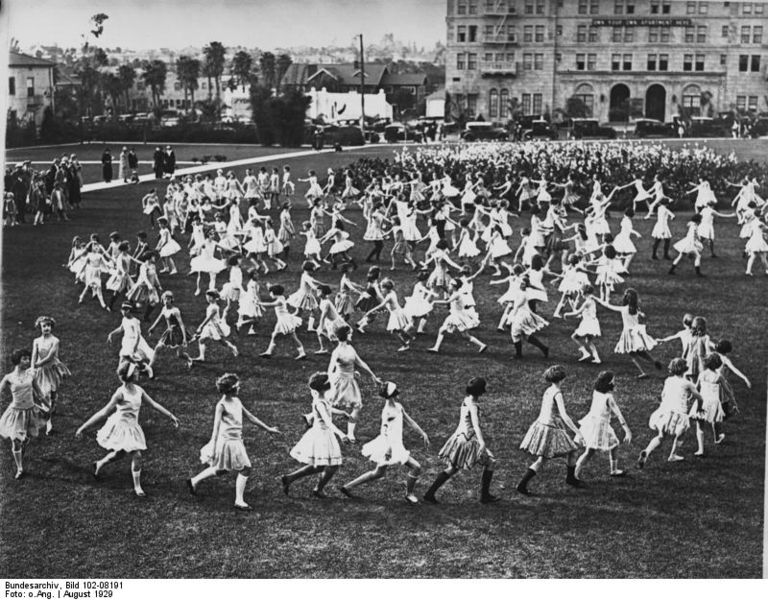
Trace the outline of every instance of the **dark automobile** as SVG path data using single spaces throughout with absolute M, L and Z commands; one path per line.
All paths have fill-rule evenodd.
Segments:
M 751 137 L 756 138 L 761 138 L 768 137 L 768 117 L 762 117 L 757 119 L 750 129 L 750 133 Z
M 559 137 L 558 132 L 556 127 L 543 119 L 541 120 L 536 120 L 531 122 L 531 127 L 523 132 L 523 140 L 547 140 L 557 140 Z
M 584 139 L 588 138 L 595 139 L 615 139 L 617 136 L 616 130 L 608 126 L 601 126 L 597 119 L 573 119 L 572 137 L 575 139 Z
M 423 134 L 414 128 L 402 123 L 392 123 L 384 128 L 384 139 L 388 142 L 392 143 L 397 142 L 408 141 L 423 142 Z
M 496 141 L 504 141 L 508 139 L 508 133 L 504 128 L 496 127 L 490 122 L 467 122 L 464 130 L 461 134 L 461 139 L 468 142 L 493 140 Z
M 304 143 L 311 145 L 316 143 L 316 134 L 322 130 L 322 142 L 324 146 L 332 146 L 336 144 L 343 146 L 359 146 L 364 145 L 365 141 L 363 133 L 359 127 L 355 126 L 323 125 L 310 125 L 305 126 L 304 137 Z
M 686 130 L 686 137 L 730 137 L 731 133 L 730 123 L 726 120 L 718 118 L 704 117 L 691 117 L 690 121 L 690 125 Z
M 666 123 L 653 119 L 640 119 L 635 122 L 634 136 L 637 138 L 642 138 L 659 137 L 663 138 L 672 137 L 676 137 L 677 132 L 673 123 Z

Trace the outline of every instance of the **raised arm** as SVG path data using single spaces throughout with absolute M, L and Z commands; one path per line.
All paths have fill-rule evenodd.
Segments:
M 280 430 L 276 427 L 272 427 L 267 425 L 248 411 L 244 406 L 242 410 L 244 416 L 250 421 L 265 431 L 269 433 L 275 434 L 279 434 Z
M 421 436 L 424 442 L 425 448 L 429 448 L 429 438 L 427 434 L 423 430 L 407 413 L 404 408 L 403 410 L 402 408 L 403 420 Z
M 146 401 L 150 406 L 162 414 L 170 419 L 173 423 L 175 428 L 179 428 L 179 422 L 175 415 L 168 410 L 160 404 L 154 400 L 142 389 L 142 401 Z
M 122 397 L 122 393 L 119 388 L 113 395 L 107 405 L 93 415 L 76 430 L 75 437 L 79 440 L 82 436 L 83 432 L 96 423 L 103 419 L 113 411 L 118 401 Z

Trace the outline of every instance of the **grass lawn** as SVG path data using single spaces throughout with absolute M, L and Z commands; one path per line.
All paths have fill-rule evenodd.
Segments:
M 742 414 L 725 425 L 726 441 L 715 448 L 707 438 L 707 457 L 696 460 L 694 432 L 685 437 L 685 463 L 667 464 L 668 444 L 653 455 L 643 472 L 633 466 L 638 453 L 653 435 L 646 425 L 662 390 L 662 373 L 639 382 L 630 361 L 611 353 L 621 329 L 620 316 L 601 309 L 603 367 L 617 371 L 617 400 L 636 438 L 619 452 L 629 476 L 622 480 L 609 479 L 607 457 L 597 456 L 585 470 L 586 489 L 567 488 L 564 461 L 554 461 L 530 485 L 536 497 L 519 497 L 513 488 L 531 460 L 517 448 L 539 411 L 545 367 L 559 361 L 569 371 L 563 387 L 569 414 L 577 421 L 588 412 L 597 367 L 576 363 L 576 347 L 568 337 L 577 322 L 556 320 L 540 336 L 553 349 L 549 361 L 527 344 L 525 360 L 515 362 L 509 336 L 495 331 L 500 312 L 496 299 L 504 290 L 488 286 L 489 275 L 481 276 L 475 287 L 482 324 L 475 334 L 491 347 L 481 356 L 460 338 L 448 336 L 439 356 L 426 353 L 446 309 L 438 308 L 410 353 L 396 353 L 397 340 L 386 334 L 382 317 L 353 344 L 378 375 L 398 383 L 406 409 L 431 437 L 432 447 L 426 452 L 411 431 L 404 442 L 425 470 L 416 490 L 421 495 L 443 466 L 436 454 L 455 427 L 466 381 L 477 374 L 488 378 L 489 392 L 481 401 L 484 434 L 499 463 L 493 487 L 504 499 L 491 507 L 478 504 L 480 470 L 459 474 L 440 490 L 440 506 L 407 506 L 403 499 L 405 471 L 393 469 L 386 478 L 359 490 L 361 501 L 346 500 L 334 488 L 370 468 L 357 446 L 345 448 L 345 462 L 328 488 L 332 497 L 324 501 L 310 499 L 311 481 L 298 482 L 287 499 L 275 478 L 298 465 L 287 454 L 304 431 L 298 417 L 311 405 L 305 380 L 313 371 L 326 369 L 327 357 L 315 358 L 316 340 L 301 330 L 310 358 L 297 364 L 288 341 L 280 344 L 272 361 L 260 359 L 275 320 L 271 312 L 258 326 L 258 336 L 233 337 L 242 353 L 236 360 L 220 346 L 209 347 L 209 363 L 189 370 L 169 352 L 158 360 L 156 380 L 142 383 L 149 394 L 177 414 L 182 426 L 175 431 L 168 420 L 145 405 L 141 418 L 149 449 L 144 455 L 143 483 L 149 497 L 142 501 L 133 496 L 128 462 L 107 466 L 100 481 L 91 478 L 91 463 L 105 453 L 96 443 L 94 428 L 76 442 L 73 431 L 106 402 L 119 383 L 114 373 L 118 344 L 107 346 L 105 334 L 119 324 L 119 314 L 102 311 L 94 299 L 78 307 L 78 290 L 64 267 L 72 236 L 119 231 L 134 244 L 134 232 L 147 227 L 138 202 L 150 183 L 85 195 L 83 209 L 70 223 L 6 229 L 3 241 L 2 302 L 3 357 L 17 347 L 31 347 L 36 316 L 48 313 L 56 318 L 62 358 L 75 374 L 63 384 L 55 435 L 30 444 L 25 480 L 13 481 L 13 462 L 6 445 L 0 455 L 0 571 L 9 578 L 76 577 L 249 577 L 648 577 L 755 578 L 761 575 L 763 540 L 763 487 L 766 428 L 766 338 L 763 333 L 768 277 L 745 278 L 737 226 L 727 219 L 718 223 L 718 260 L 704 259 L 705 279 L 696 278 L 689 263 L 682 263 L 675 277 L 666 274 L 666 263 L 649 261 L 651 221 L 635 220 L 642 236 L 629 283 L 638 289 L 651 335 L 662 337 L 678 330 L 683 312 L 706 315 L 713 337 L 729 337 L 734 343 L 733 361 L 754 383 L 752 391 L 734 381 Z M 213 380 L 225 370 L 237 372 L 243 381 L 241 399 L 260 419 L 283 430 L 284 438 L 272 437 L 246 423 L 244 440 L 255 469 L 245 497 L 257 510 L 246 514 L 233 511 L 234 475 L 206 481 L 195 498 L 188 494 L 183 480 L 200 470 L 199 449 L 209 440 L 217 396 Z M 174 291 L 186 323 L 195 328 L 204 316 L 204 300 L 194 296 L 193 277 L 160 275 L 164 286 Z M 363 443 L 378 434 L 381 402 L 369 380 L 362 380 L 365 408 L 357 436 Z M 296 175 L 352 162 L 359 151 L 287 161 Z M 303 243 L 294 244 L 287 272 L 265 278 L 296 290 Z M 364 257 L 362 215 L 353 209 L 353 255 Z M 410 294 L 415 277 L 401 268 L 394 275 L 400 298 Z M 656 353 L 666 363 L 680 348 L 669 344 Z M 541 312 L 550 319 L 556 299 L 553 288 Z M 292 218 L 297 225 L 307 216 L 300 197 Z M 323 270 L 317 277 L 336 286 L 340 274 Z M 672 223 L 675 236 L 685 233 L 684 213 Z M 187 273 L 187 256 L 180 259 L 180 273 Z

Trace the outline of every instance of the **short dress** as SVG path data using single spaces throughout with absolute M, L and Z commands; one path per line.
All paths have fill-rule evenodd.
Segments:
M 374 212 L 369 215 L 368 220 L 367 227 L 363 237 L 364 241 L 380 241 L 384 239 L 383 228 L 383 222 L 384 216 L 379 212 Z
M 291 313 L 287 307 L 287 300 L 283 297 L 278 297 L 276 300 L 277 304 L 274 307 L 275 314 L 277 318 L 274 331 L 277 333 L 286 335 L 294 332 L 302 323 L 302 319 Z
M 226 263 L 222 260 L 216 259 L 214 255 L 216 246 L 212 240 L 206 239 L 203 244 L 198 255 L 191 259 L 190 264 L 190 272 L 217 274 L 226 268 Z
M 530 310 L 529 303 L 530 297 L 527 290 L 522 292 L 516 297 L 515 306 L 508 316 L 505 324 L 511 327 L 511 334 L 513 339 L 517 339 L 523 336 L 529 336 L 548 326 L 549 322 Z
M 356 302 L 355 306 L 358 310 L 366 312 L 374 308 L 380 304 L 382 300 L 378 284 L 376 280 L 368 279 L 368 285 L 363 293 L 361 293 Z
M 322 416 L 323 412 L 330 421 L 331 417 L 331 407 L 329 401 L 322 397 L 318 396 L 313 399 L 312 406 L 312 426 L 292 449 L 289 454 L 299 462 L 316 467 L 337 466 L 342 464 L 342 455 L 340 445 L 333 430 L 327 425 Z
M 412 321 L 400 305 L 396 294 L 394 291 L 390 291 L 385 298 L 386 307 L 389 312 L 389 318 L 386 329 L 391 332 L 394 331 L 404 331 L 409 329 L 412 325 Z
M 526 273 L 528 276 L 530 284 L 527 290 L 527 292 L 529 299 L 542 302 L 548 302 L 548 295 L 543 280 L 544 270 L 527 269 Z
M 475 240 L 468 230 L 464 230 L 461 235 L 461 239 L 458 250 L 458 256 L 461 258 L 473 258 L 479 255 L 480 253 Z
M 200 450 L 200 458 L 201 462 L 215 468 L 219 471 L 240 471 L 251 466 L 242 438 L 242 423 L 243 407 L 239 398 L 233 397 L 230 402 L 221 399 L 217 406 L 222 406 L 222 411 L 218 434 L 216 440 L 210 441 Z
M 574 451 L 580 449 L 578 445 L 571 439 L 557 410 L 555 399 L 558 395 L 562 395 L 561 391 L 553 385 L 545 391 L 539 416 L 535 422 L 529 428 L 521 444 L 520 449 L 538 457 L 553 458 L 567 455 Z
M 123 331 L 123 335 L 119 357 L 134 361 L 151 361 L 154 355 L 154 351 L 145 340 L 141 334 L 141 325 L 139 320 L 134 317 L 123 317 L 121 324 Z M 138 343 L 135 353 L 132 352 L 138 338 Z
M 56 392 L 63 379 L 70 376 L 71 373 L 67 366 L 58 358 L 58 349 L 55 355 L 44 365 L 34 369 L 34 374 L 35 380 L 43 394 L 47 396 L 52 392 Z M 47 356 L 54 344 L 58 342 L 58 338 L 51 336 L 47 338 L 41 336 L 33 341 L 36 349 L 37 360 L 43 357 Z
M 319 305 L 316 292 L 314 286 L 314 281 L 306 271 L 303 271 L 300 278 L 300 285 L 297 291 L 287 297 L 287 303 L 297 309 L 311 310 L 315 310 Z
M 106 262 L 101 254 L 97 252 L 89 252 L 85 257 L 84 283 L 86 287 L 100 288 L 102 284 L 101 275 L 108 267 Z
M 321 247 L 319 242 L 313 230 L 309 229 L 302 233 L 306 238 L 306 242 L 304 252 L 304 256 L 309 256 L 320 255 L 321 251 Z
M 431 297 L 431 292 L 423 283 L 419 281 L 414 286 L 411 296 L 405 298 L 404 312 L 411 318 L 422 318 L 429 314 L 433 309 L 433 304 L 427 299 Z
M 6 376 L 12 396 L 12 401 L 0 419 L 0 437 L 8 440 L 24 442 L 30 437 L 37 437 L 40 431 L 46 424 L 46 416 L 34 403 L 34 388 L 33 383 L 35 375 L 31 368 L 19 374 L 11 373 Z
M 688 402 L 690 395 L 689 389 L 691 384 L 686 379 L 676 376 L 666 378 L 662 392 L 662 400 L 658 409 L 652 413 L 649 419 L 649 428 L 667 434 L 678 436 L 686 432 L 690 427 L 688 412 Z
M 112 271 L 110 276 L 106 283 L 106 289 L 115 292 L 116 294 L 130 290 L 134 284 L 130 276 L 130 271 L 131 263 L 130 256 L 121 254 L 116 257 L 115 262 L 115 267 Z
M 433 256 L 435 265 L 427 280 L 427 285 L 432 288 L 447 287 L 449 281 L 448 268 L 445 260 L 447 256 L 444 250 L 436 250 Z
M 698 235 L 700 239 L 713 240 L 715 239 L 714 221 L 714 210 L 708 206 L 706 206 L 700 210 L 701 221 L 697 229 Z
M 671 239 L 672 236 L 669 225 L 669 221 L 672 214 L 665 206 L 662 205 L 658 207 L 656 224 L 654 226 L 651 235 L 653 239 Z
M 596 302 L 591 298 L 587 298 L 583 306 L 583 309 L 580 316 L 581 320 L 578 326 L 574 332 L 575 335 L 581 337 L 589 336 L 592 337 L 601 337 L 601 330 L 599 322 L 597 318 L 597 313 Z
M 329 378 L 333 390 L 331 400 L 334 407 L 345 408 L 349 410 L 362 407 L 361 392 L 355 374 L 355 368 L 357 356 L 356 352 L 351 345 L 342 342 L 333 352 L 331 358 L 331 364 L 335 364 L 335 369 L 330 373 Z
M 181 249 L 180 245 L 172 238 L 170 230 L 166 229 L 160 229 L 160 239 L 158 243 L 159 251 L 158 249 L 159 256 L 165 258 L 170 257 L 178 253 Z
M 328 338 L 332 341 L 337 341 L 336 332 L 340 327 L 346 326 L 346 322 L 338 313 L 333 303 L 330 299 L 324 298 L 326 299 L 321 300 L 319 306 L 321 313 L 325 311 L 325 316 L 323 320 L 323 331 Z
M 687 224 L 688 230 L 686 236 L 674 244 L 673 247 L 679 254 L 697 254 L 702 251 L 703 247 L 699 239 L 697 229 L 698 227 L 696 223 L 690 222 Z
M 215 341 L 219 341 L 229 336 L 231 331 L 230 327 L 220 315 L 219 306 L 215 304 L 209 304 L 206 308 L 206 316 L 207 322 L 200 333 L 200 338 L 211 339 Z
M 634 315 L 629 312 L 629 306 L 622 306 L 620 309 L 623 325 L 623 329 L 620 337 L 614 349 L 615 354 L 624 354 L 652 350 L 657 344 L 654 338 L 648 335 L 645 330 L 645 326 L 640 324 L 639 319 L 641 314 L 638 310 Z
M 620 231 L 616 236 L 613 242 L 614 249 L 620 254 L 634 254 L 638 251 L 631 238 L 631 233 L 633 230 L 632 222 L 630 218 L 625 215 L 622 219 L 620 227 Z
M 768 245 L 764 237 L 762 224 L 759 219 L 756 218 L 751 221 L 751 228 L 749 238 L 745 246 L 745 251 L 748 253 L 768 253 Z
M 344 253 L 351 249 L 355 243 L 348 239 L 349 237 L 349 232 L 337 230 L 334 236 L 334 241 L 329 250 L 330 255 Z
M 180 312 L 178 308 L 174 307 L 169 308 L 164 306 L 161 310 L 161 315 L 165 320 L 166 324 L 166 328 L 160 338 L 158 343 L 169 348 L 177 348 L 183 345 L 185 337 L 181 326 L 181 322 L 179 318 Z M 189 340 L 192 336 L 187 335 L 185 339 Z
M 512 254 L 512 251 L 508 244 L 501 234 L 494 234 L 489 243 L 489 250 L 490 254 L 493 259 L 498 259 Z
M 700 393 L 703 399 L 701 411 L 696 411 L 696 403 L 693 403 L 688 414 L 691 420 L 698 420 L 712 424 L 721 422 L 725 419 L 725 414 L 721 402 L 721 394 L 720 385 L 721 375 L 711 370 L 706 370 L 699 376 L 699 383 Z
M 133 385 L 131 390 L 128 386 L 124 385 L 120 388 L 120 397 L 117 402 L 116 411 L 109 417 L 104 425 L 97 433 L 97 441 L 100 446 L 108 450 L 129 452 L 140 451 L 147 449 L 144 433 L 138 421 L 143 391 L 141 387 Z
M 562 279 L 558 287 L 558 291 L 565 294 L 577 294 L 581 293 L 585 285 L 589 284 L 589 280 L 588 275 L 577 267 L 569 265 L 565 267 Z
M 473 329 L 479 326 L 480 322 L 475 309 L 467 309 L 465 305 L 467 297 L 464 292 L 457 292 L 449 299 L 449 314 L 444 321 L 443 326 L 448 333 L 463 332 Z
M 143 303 L 156 304 L 161 300 L 158 291 L 159 282 L 155 265 L 148 262 L 146 262 L 139 267 L 139 275 L 136 282 L 126 295 L 127 300 L 133 302 L 143 304 Z
M 587 449 L 609 451 L 619 446 L 619 440 L 610 424 L 612 416 L 611 403 L 614 399 L 612 394 L 593 391 L 592 404 L 589 412 L 580 422 L 580 432 L 584 439 L 584 444 Z
M 347 315 L 354 312 L 355 304 L 350 293 L 355 290 L 350 283 L 349 278 L 344 274 L 340 282 L 339 290 L 336 295 L 335 300 L 335 306 L 337 311 L 342 315 Z
M 407 463 L 410 458 L 410 452 L 404 447 L 402 438 L 403 432 L 403 406 L 395 401 L 394 405 L 385 402 L 381 416 L 381 425 L 380 434 L 362 447 L 361 454 L 378 465 L 401 465 Z
M 479 443 L 471 420 L 470 407 L 472 401 L 471 397 L 466 397 L 461 404 L 459 424 L 456 430 L 446 442 L 438 454 L 439 458 L 446 460 L 456 469 L 470 469 L 477 464 L 484 465 L 488 464 L 490 458 L 487 448 L 481 452 Z M 479 406 L 477 409 L 479 419 Z
M 243 277 L 242 274 L 242 269 L 238 266 L 234 265 L 230 267 L 229 276 L 229 281 L 222 286 L 221 297 L 223 300 L 234 301 L 238 301 L 241 293 Z

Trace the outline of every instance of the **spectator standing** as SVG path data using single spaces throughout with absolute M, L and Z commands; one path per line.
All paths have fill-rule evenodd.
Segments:
M 153 170 L 155 174 L 155 179 L 162 179 L 164 170 L 165 155 L 159 146 L 155 148 L 153 156 Z
M 123 183 L 128 183 L 129 170 L 128 153 L 127 147 L 123 147 L 120 153 L 119 158 L 119 164 L 118 179 L 122 179 Z
M 16 216 L 18 223 L 25 223 L 25 217 L 26 205 L 29 189 L 24 174 L 24 167 L 22 163 L 18 163 L 14 169 L 12 183 L 9 191 L 13 193 L 17 216 Z
M 103 179 L 105 183 L 110 183 L 113 177 L 113 173 L 112 158 L 109 148 L 105 148 L 101 158 Z
M 138 159 L 133 147 L 132 146 L 128 152 L 128 165 L 130 170 L 131 176 L 130 178 L 133 183 L 138 183 Z
M 173 177 L 175 171 L 176 163 L 176 159 L 175 154 L 171 146 L 169 144 L 166 148 L 164 160 L 164 171 L 169 177 Z

